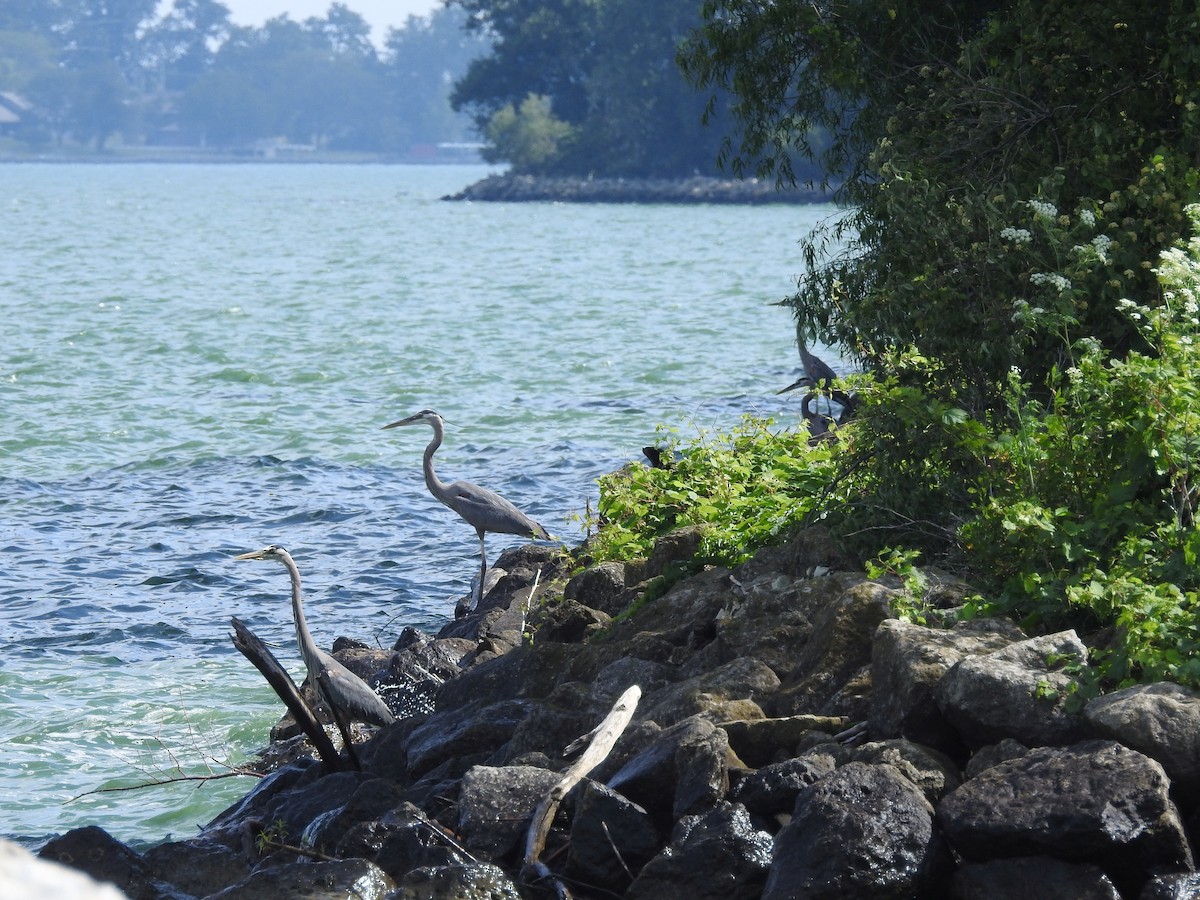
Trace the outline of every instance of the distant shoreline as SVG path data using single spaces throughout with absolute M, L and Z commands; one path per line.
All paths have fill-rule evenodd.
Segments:
M 457 193 L 441 198 L 452 201 L 515 202 L 641 203 L 729 204 L 812 204 L 833 202 L 833 192 L 801 187 L 778 189 L 772 182 L 755 179 L 745 180 L 696 176 L 682 179 L 556 177 L 538 177 L 526 175 L 501 174 L 489 176 Z

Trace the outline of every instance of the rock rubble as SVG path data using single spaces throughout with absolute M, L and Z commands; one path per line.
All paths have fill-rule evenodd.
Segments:
M 403 717 L 358 746 L 364 771 L 329 773 L 291 736 L 275 771 L 189 841 L 166 843 L 139 855 L 94 827 L 52 839 L 39 853 L 115 885 L 132 898 L 538 898 L 564 888 L 578 898 L 768 898 L 1140 898 L 1200 898 L 1192 846 L 1200 816 L 1200 696 L 1172 684 L 1127 688 L 1077 707 L 1068 701 L 1066 667 L 1087 660 L 1087 642 L 1074 632 L 1031 636 L 1004 620 L 963 621 L 941 629 L 894 619 L 895 586 L 867 579 L 817 530 L 731 570 L 711 567 L 680 580 L 656 600 L 644 597 L 651 579 L 677 571 L 695 547 L 694 535 L 673 535 L 647 560 L 572 572 L 573 558 L 549 547 L 528 545 L 502 555 L 495 565 L 504 573 L 474 613 L 431 636 L 407 631 L 389 652 L 342 646 Z M 643 699 L 611 754 L 560 804 L 541 859 L 558 884 L 522 872 L 522 850 L 532 811 L 569 764 L 563 748 L 598 724 L 618 696 L 637 683 Z M 949 610 L 969 591 L 930 571 L 931 596 Z

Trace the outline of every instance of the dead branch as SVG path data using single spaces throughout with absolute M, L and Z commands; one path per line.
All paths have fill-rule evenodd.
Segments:
M 257 668 L 284 703 L 300 727 L 311 742 L 329 771 L 339 771 L 347 768 L 315 714 L 304 700 L 290 675 L 273 655 L 268 647 L 236 617 L 232 617 L 231 622 L 235 632 L 231 637 L 234 646 Z
M 623 693 L 604 720 L 591 732 L 573 743 L 572 747 L 590 739 L 587 748 L 540 802 L 534 812 L 527 837 L 523 868 L 526 877 L 535 876 L 552 880 L 558 896 L 565 899 L 570 896 L 564 884 L 553 877 L 552 873 L 540 860 L 550 828 L 560 802 L 575 785 L 607 758 L 613 747 L 632 719 L 641 695 L 640 687 L 634 684 Z

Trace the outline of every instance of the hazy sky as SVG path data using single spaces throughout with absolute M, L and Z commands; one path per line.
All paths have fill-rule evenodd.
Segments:
M 330 7 L 332 0 L 221 0 L 231 13 L 231 18 L 236 24 L 259 26 L 268 19 L 286 13 L 294 20 L 301 21 L 311 16 L 323 16 Z M 380 44 L 388 28 L 401 26 L 409 15 L 425 15 L 441 4 L 441 0 L 340 0 L 352 10 L 360 14 L 373 27 L 373 39 Z

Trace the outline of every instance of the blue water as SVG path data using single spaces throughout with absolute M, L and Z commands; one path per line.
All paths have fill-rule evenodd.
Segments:
M 310 626 L 322 647 L 344 634 L 387 648 L 406 624 L 436 630 L 467 590 L 477 562 L 475 533 L 426 494 L 419 468 L 428 428 L 381 432 L 380 426 L 428 405 L 451 422 L 437 460 L 443 479 L 466 477 L 502 492 L 569 544 L 583 536 L 583 511 L 596 503 L 596 477 L 638 457 L 662 422 L 688 433 L 731 424 L 745 411 L 795 421 L 795 399 L 774 395 L 799 369 L 788 312 L 771 304 L 791 291 L 801 267 L 797 241 L 830 207 L 612 206 L 447 203 L 437 199 L 483 177 L 483 167 L 343 166 L 0 165 L 0 656 L 0 834 L 31 844 L 80 824 L 98 824 L 135 845 L 187 836 L 250 787 L 245 777 L 109 791 L 173 778 L 223 773 L 264 745 L 281 704 L 229 642 L 229 616 L 241 616 L 300 677 L 282 568 L 230 558 L 273 542 L 289 546 L 304 576 Z M 490 537 L 492 559 L 513 540 Z

